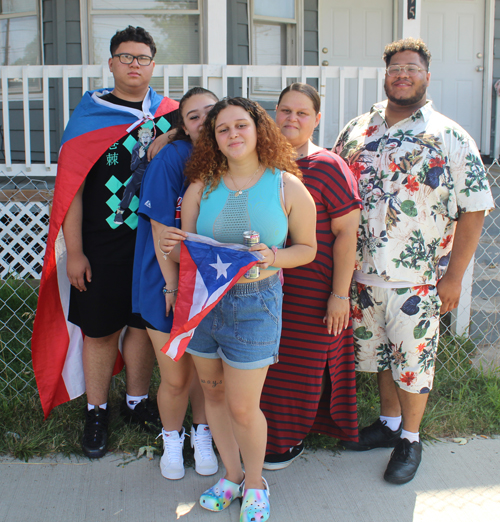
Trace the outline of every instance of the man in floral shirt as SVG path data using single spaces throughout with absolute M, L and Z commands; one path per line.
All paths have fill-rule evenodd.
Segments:
M 361 430 L 359 443 L 349 447 L 361 451 L 379 447 L 395 447 L 383 478 L 389 482 L 403 484 L 413 479 L 421 461 L 422 445 L 419 438 L 419 428 L 433 380 L 439 333 L 439 316 L 457 307 L 461 291 L 462 278 L 478 243 L 485 215 L 494 205 L 478 150 L 472 138 L 458 125 L 434 110 L 425 96 L 431 75 L 428 71 L 431 56 L 423 41 L 409 38 L 387 45 L 383 54 L 387 66 L 384 86 L 388 100 L 373 106 L 370 112 L 354 119 L 344 128 L 337 141 L 334 151 L 344 158 L 357 178 L 364 207 L 358 232 L 357 257 L 352 300 L 357 371 L 377 372 L 382 414 L 375 423 Z

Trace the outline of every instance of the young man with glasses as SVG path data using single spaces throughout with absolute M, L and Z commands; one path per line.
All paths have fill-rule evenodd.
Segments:
M 440 315 L 458 307 L 463 276 L 478 243 L 485 213 L 495 206 L 476 144 L 462 128 L 435 110 L 426 95 L 430 80 L 429 64 L 432 56 L 423 41 L 410 38 L 388 44 L 383 55 L 387 66 L 384 86 L 388 99 L 373 106 L 370 112 L 352 120 L 339 135 L 334 151 L 343 157 L 358 178 L 363 207 L 358 234 L 357 255 L 352 296 L 353 323 L 357 371 L 377 373 L 380 397 L 380 419 L 360 431 L 359 443 L 344 445 L 361 452 L 379 447 L 395 447 L 383 478 L 390 483 L 403 484 L 414 478 L 421 460 L 422 446 L 419 436 L 419 429 L 433 381 L 435 361 L 438 345 Z
M 128 419 L 159 433 L 161 428 L 157 407 L 147 398 L 155 355 L 140 316 L 132 314 L 131 298 L 133 261 L 137 221 L 139 179 L 134 179 L 133 193 L 127 194 L 127 183 L 138 171 L 141 179 L 145 168 L 147 148 L 152 141 L 176 123 L 178 103 L 155 93 L 149 85 L 154 69 L 155 42 L 143 28 L 130 26 L 111 38 L 109 66 L 114 78 L 114 88 L 87 92 L 73 114 L 65 131 L 60 154 L 46 256 L 33 339 L 33 360 L 43 406 L 46 415 L 57 405 L 86 392 L 88 401 L 82 445 L 83 453 L 91 458 L 99 458 L 107 452 L 108 415 L 107 401 L 111 378 L 121 361 L 120 342 L 126 367 L 127 389 L 122 410 Z M 115 220 L 117 208 L 123 199 L 119 222 Z M 64 243 L 55 240 L 62 227 Z

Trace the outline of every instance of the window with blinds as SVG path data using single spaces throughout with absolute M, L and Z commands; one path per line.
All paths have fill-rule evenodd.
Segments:
M 156 65 L 169 64 L 196 64 L 201 63 L 202 55 L 202 42 L 200 26 L 201 14 L 201 0 L 141 0 L 91 0 L 89 12 L 89 63 L 99 64 L 107 62 L 109 55 L 109 41 L 116 31 L 124 29 L 129 25 L 142 27 L 153 36 L 157 49 L 155 59 Z M 181 78 L 170 81 L 170 95 L 176 97 L 183 95 Z M 151 84 L 156 91 L 163 92 L 163 80 L 159 78 L 153 78 Z
M 0 0 L 0 66 L 15 65 L 38 65 L 42 63 L 41 57 L 40 24 L 37 0 Z M 22 93 L 22 79 L 13 78 L 8 81 L 9 93 Z M 28 84 L 31 91 L 40 90 L 40 81 L 36 79 L 30 79 Z
M 299 14 L 302 4 L 301 0 L 251 0 L 251 15 L 250 25 L 251 39 L 251 65 L 294 65 L 299 63 L 300 57 L 300 51 L 297 41 Z M 281 78 L 257 78 L 252 81 L 252 94 L 257 94 L 274 96 L 281 91 Z

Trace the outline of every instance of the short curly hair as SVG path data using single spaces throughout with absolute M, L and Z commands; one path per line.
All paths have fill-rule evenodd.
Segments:
M 416 39 L 409 37 L 409 38 L 398 40 L 387 45 L 384 50 L 383 57 L 387 67 L 390 65 L 391 58 L 397 53 L 405 51 L 412 51 L 419 54 L 426 66 L 428 71 L 431 60 L 431 54 L 425 43 L 420 39 Z
M 249 113 L 256 126 L 257 136 L 257 142 L 256 149 L 260 163 L 266 168 L 277 169 L 288 172 L 302 179 L 302 175 L 294 159 L 296 154 L 294 149 L 283 135 L 274 121 L 258 103 L 244 98 L 238 97 L 234 98 L 226 98 L 216 103 L 207 115 L 204 124 L 194 148 L 192 155 L 185 168 L 185 174 L 188 181 L 202 180 L 210 192 L 216 188 L 222 177 L 228 170 L 228 164 L 226 158 L 219 149 L 215 135 L 215 125 L 218 115 L 225 109 L 230 106 L 240 107 Z
M 151 56 L 154 58 L 157 49 L 152 36 L 142 27 L 134 27 L 129 25 L 125 30 L 117 31 L 110 41 L 110 52 L 112 57 L 121 43 L 132 41 L 147 44 L 151 51 Z

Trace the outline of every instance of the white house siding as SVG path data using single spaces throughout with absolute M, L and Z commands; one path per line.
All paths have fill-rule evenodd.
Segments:
M 43 22 L 42 63 L 46 65 L 57 64 L 81 64 L 79 0 L 42 0 L 42 12 Z M 31 94 L 30 106 L 31 139 L 32 149 L 32 161 L 41 163 L 44 159 L 44 150 L 41 96 L 35 92 Z M 25 158 L 24 147 L 24 115 L 21 101 L 14 100 L 10 104 L 10 110 L 11 152 L 13 161 L 23 163 Z M 51 137 L 51 155 L 54 162 L 56 160 L 60 141 L 62 136 L 62 116 L 57 109 L 52 109 L 50 113 Z M 51 80 L 50 87 L 51 107 L 57 107 L 55 101 L 59 96 L 59 89 L 58 82 Z M 81 85 L 75 84 L 71 94 L 71 108 L 74 108 L 81 98 Z M 0 104 L 0 120 L 2 116 Z
M 494 74 L 495 80 L 500 79 L 500 0 L 496 0 L 495 5 L 495 22 L 494 45 Z
M 80 3 L 88 0 L 42 0 L 43 34 L 43 63 L 48 64 L 82 64 L 82 46 L 80 12 Z M 227 64 L 249 64 L 248 0 L 227 0 Z M 318 47 L 318 12 L 319 0 L 303 0 L 304 10 L 302 14 L 304 18 L 304 50 L 303 61 L 304 65 L 317 65 L 324 58 Z M 24 162 L 23 115 L 21 102 L 14 101 L 10 103 L 11 113 L 11 131 L 12 159 L 16 162 Z M 43 161 L 43 147 L 41 102 L 35 95 L 30 101 L 31 136 L 32 146 L 32 162 Z M 63 119 L 60 109 L 51 109 L 50 117 L 51 139 L 51 154 L 53 162 L 57 156 L 58 145 L 63 131 Z M 495 0 L 494 67 L 494 81 L 500 79 L 500 0 Z M 79 80 L 71 80 L 70 109 L 75 107 L 81 96 L 81 85 Z M 55 100 L 60 99 L 60 80 L 50 80 L 50 107 L 56 107 Z M 229 95 L 241 95 L 241 81 L 235 78 L 229 86 Z M 497 99 L 491 88 L 493 99 L 492 117 L 494 117 Z M 269 101 L 264 104 L 268 109 L 272 110 L 274 102 Z M 404 9 L 399 8 L 399 17 L 403 16 Z M 334 7 L 337 0 L 329 0 Z
M 42 0 L 43 43 L 44 65 L 56 65 L 60 64 L 75 65 L 82 64 L 81 32 L 80 15 L 80 0 Z M 60 143 L 64 129 L 62 107 L 54 101 L 62 98 L 61 82 L 56 80 L 49 80 L 50 94 L 50 108 L 51 148 L 51 158 L 57 158 Z M 70 110 L 74 109 L 81 99 L 82 89 L 80 81 L 74 79 L 70 80 Z

